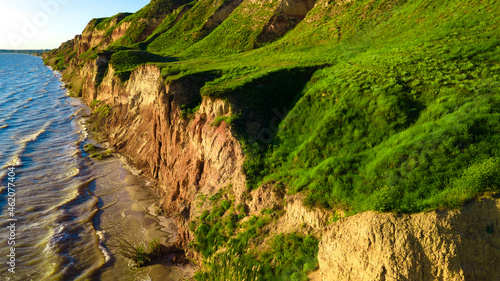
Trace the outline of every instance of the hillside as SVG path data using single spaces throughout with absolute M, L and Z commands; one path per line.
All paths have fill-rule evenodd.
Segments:
M 323 280 L 359 280 L 362 272 L 375 270 L 364 265 L 372 257 L 362 256 L 348 268 L 336 263 L 325 249 L 336 243 L 332 233 L 340 225 L 349 225 L 361 216 L 373 215 L 375 224 L 389 220 L 387 215 L 368 211 L 397 213 L 395 220 L 407 220 L 446 212 L 455 220 L 471 220 L 466 209 L 482 198 L 491 204 L 476 233 L 458 238 L 461 227 L 449 226 L 453 235 L 439 245 L 453 244 L 460 250 L 460 241 L 488 240 L 491 245 L 499 245 L 498 194 L 500 190 L 500 35 L 500 5 L 494 0 L 363 0 L 359 1 L 297 0 L 202 0 L 194 1 L 155 0 L 135 14 L 119 14 L 109 18 L 92 20 L 82 34 L 45 54 L 46 63 L 61 71 L 72 92 L 94 106 L 93 128 L 157 182 L 163 197 L 163 209 L 177 216 L 181 226 L 179 246 L 187 250 L 189 257 L 205 264 L 197 276 L 198 280 L 240 280 L 242 276 L 254 280 L 301 280 L 317 276 L 319 250 L 319 274 Z M 497 263 L 469 268 L 451 266 L 450 260 L 471 261 L 466 255 L 447 252 L 445 261 L 426 258 L 438 238 L 428 240 L 415 236 L 423 248 L 416 259 L 422 259 L 419 270 L 397 273 L 393 269 L 404 264 L 383 264 L 384 278 L 371 276 L 369 280 L 423 280 L 444 278 L 448 280 L 492 280 Z M 414 228 L 430 226 L 397 223 L 398 233 L 419 232 Z M 484 261 L 498 254 L 497 248 L 486 247 Z M 402 247 L 400 251 L 415 255 L 415 247 Z M 439 216 L 434 225 L 449 225 L 447 220 Z M 332 266 L 339 275 L 334 278 L 331 272 Z M 428 235 L 443 235 L 439 230 Z M 388 247 L 379 250 L 387 254 Z

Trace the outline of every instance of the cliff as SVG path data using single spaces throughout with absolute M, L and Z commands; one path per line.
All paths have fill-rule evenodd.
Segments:
M 380 214 L 368 212 L 341 220 L 324 232 L 319 251 L 320 272 L 323 280 L 499 280 L 500 257 L 500 237 L 498 233 L 499 221 L 500 199 L 484 199 L 468 205 L 459 211 L 436 211 L 410 215 Z
M 449 1 L 445 2 L 380 0 L 372 1 L 281 0 L 181 1 L 155 0 L 135 14 L 119 14 L 107 19 L 93 19 L 82 33 L 44 56 L 46 63 L 61 71 L 71 93 L 82 98 L 93 110 L 91 128 L 118 151 L 130 157 L 136 166 L 156 183 L 163 209 L 179 223 L 178 246 L 185 249 L 189 257 L 203 266 L 197 278 L 204 280 L 210 276 L 224 280 L 307 280 L 498 280 L 500 234 L 500 176 L 500 132 L 499 59 L 500 42 L 494 28 L 500 17 L 493 1 Z
M 117 78 L 113 78 L 112 68 L 97 89 L 95 98 L 112 107 L 113 111 L 107 118 L 103 132 L 106 140 L 120 152 L 132 158 L 136 166 L 159 183 L 159 190 L 162 195 L 162 206 L 170 214 L 180 214 L 179 223 L 186 228 L 180 234 L 182 238 L 179 243 L 185 247 L 191 236 L 187 230 L 190 221 L 201 214 L 202 208 L 193 203 L 198 194 L 215 194 L 224 187 L 232 185 L 237 204 L 241 202 L 241 198 L 245 190 L 245 178 L 242 167 L 244 159 L 240 144 L 231 133 L 229 126 L 223 122 L 219 125 L 213 125 L 216 118 L 231 115 L 231 108 L 227 101 L 212 99 L 205 99 L 201 102 L 199 110 L 189 118 L 184 117 L 180 106 L 192 99 L 199 98 L 199 84 L 203 82 L 204 77 L 173 81 L 165 84 L 157 67 L 151 66 L 142 66 L 133 72 L 128 82 L 124 85 Z

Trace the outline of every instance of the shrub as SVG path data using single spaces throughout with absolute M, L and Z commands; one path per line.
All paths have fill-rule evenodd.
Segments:
M 161 246 L 158 240 L 156 239 L 147 244 L 132 245 L 132 244 L 124 239 L 119 239 L 117 245 L 111 245 L 109 246 L 118 248 L 120 254 L 126 258 L 127 258 L 134 262 L 135 266 L 140 267 L 148 265 L 151 261 L 160 256 Z

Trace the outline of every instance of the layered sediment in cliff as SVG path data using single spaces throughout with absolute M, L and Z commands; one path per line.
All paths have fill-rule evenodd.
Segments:
M 409 215 L 368 212 L 342 219 L 325 230 L 320 244 L 318 256 L 322 280 L 464 280 L 500 280 L 500 199 L 484 199 L 468 204 L 461 211 L 451 210 L 435 211 Z
M 237 201 L 241 203 L 241 197 L 246 188 L 243 167 L 244 157 L 239 143 L 232 134 L 229 126 L 225 122 L 215 125 L 214 121 L 218 117 L 231 115 L 231 108 L 227 101 L 208 98 L 202 99 L 198 110 L 192 116 L 184 117 L 180 106 L 195 98 L 199 98 L 199 83 L 204 82 L 195 78 L 164 83 L 158 67 L 145 65 L 133 72 L 129 81 L 124 84 L 115 76 L 111 67 L 107 75 L 97 89 L 82 92 L 85 101 L 98 100 L 112 107 L 103 129 L 104 136 L 117 151 L 129 156 L 137 167 L 149 177 L 157 181 L 159 190 L 162 195 L 162 207 L 172 215 L 176 215 L 181 227 L 179 245 L 184 247 L 191 237 L 187 228 L 189 221 L 200 214 L 203 207 L 193 204 L 198 194 L 213 194 L 230 185 Z

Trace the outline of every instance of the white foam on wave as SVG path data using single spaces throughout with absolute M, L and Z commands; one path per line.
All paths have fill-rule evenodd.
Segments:
M 89 134 L 87 123 L 87 118 L 81 118 L 78 120 L 78 124 L 80 127 L 79 135 L 80 134 L 79 138 L 78 143 L 80 143 L 84 141 L 88 138 Z M 84 112 L 84 110 L 80 110 L 74 114 L 73 118 L 76 117 L 79 113 Z
M 0 180 L 3 180 L 5 176 L 6 174 L 7 176 L 7 170 L 2 167 L 2 169 L 0 171 Z M 6 188 L 7 190 L 7 186 L 0 185 L 0 193 L 5 191 Z
M 12 167 L 12 166 L 16 167 L 20 167 L 22 164 L 22 162 L 19 155 L 14 155 L 2 168 Z
M 47 244 L 44 250 L 47 256 L 52 256 L 60 251 L 60 249 L 69 238 L 71 238 L 70 234 L 67 233 L 67 228 L 63 224 L 59 224 L 55 229 L 53 229 Z M 66 271 L 72 268 L 77 263 L 71 255 L 64 253 L 63 252 L 61 257 L 65 259 L 64 263 L 64 267 L 63 271 Z M 51 275 L 55 273 L 53 270 L 49 275 Z M 58 254 L 61 255 L 61 253 Z
M 4 98 L 8 98 L 15 94 L 19 93 L 15 91 L 13 92 L 12 92 L 4 96 Z
M 16 108 L 12 110 L 10 110 L 8 114 L 4 115 L 5 119 L 3 120 L 7 120 L 9 119 L 19 111 L 19 107 L 17 108 Z
M 15 153 L 11 158 L 0 167 L 0 170 L 5 170 L 10 167 L 18 167 L 22 166 L 23 163 L 22 162 L 20 156 L 24 149 L 24 147 L 23 147 Z M 4 157 L 3 156 L 0 152 L 0 159 Z
M 20 139 L 19 142 L 22 143 L 27 143 L 31 142 L 36 141 L 41 134 L 45 132 L 48 127 L 49 126 L 53 123 L 52 122 L 51 120 L 50 122 L 46 123 L 43 127 L 34 133 L 26 136 Z
M 56 228 L 52 229 L 52 234 L 51 234 L 47 244 L 46 247 L 45 251 L 50 253 L 54 253 L 61 243 L 62 243 L 70 238 L 70 234 L 68 232 L 67 234 L 67 229 L 63 224 L 59 224 Z
M 100 230 L 99 229 L 96 233 L 99 239 L 99 248 L 103 255 L 106 263 L 111 259 L 111 255 L 108 250 L 104 247 L 105 243 L 105 232 Z
M 66 239 L 68 236 L 69 235 L 65 232 L 66 228 L 63 224 L 60 224 L 55 230 L 53 235 L 52 237 L 52 241 L 57 242 Z
M 12 137 L 10 138 L 18 142 L 20 145 L 14 154 L 10 159 L 2 168 L 10 167 L 12 166 L 19 167 L 23 165 L 22 161 L 21 160 L 21 156 L 24 152 L 28 143 L 31 142 L 36 141 L 40 135 L 46 131 L 47 127 L 51 125 L 53 121 L 49 121 L 51 122 L 46 123 L 43 127 L 36 132 L 32 134 L 20 138 Z

